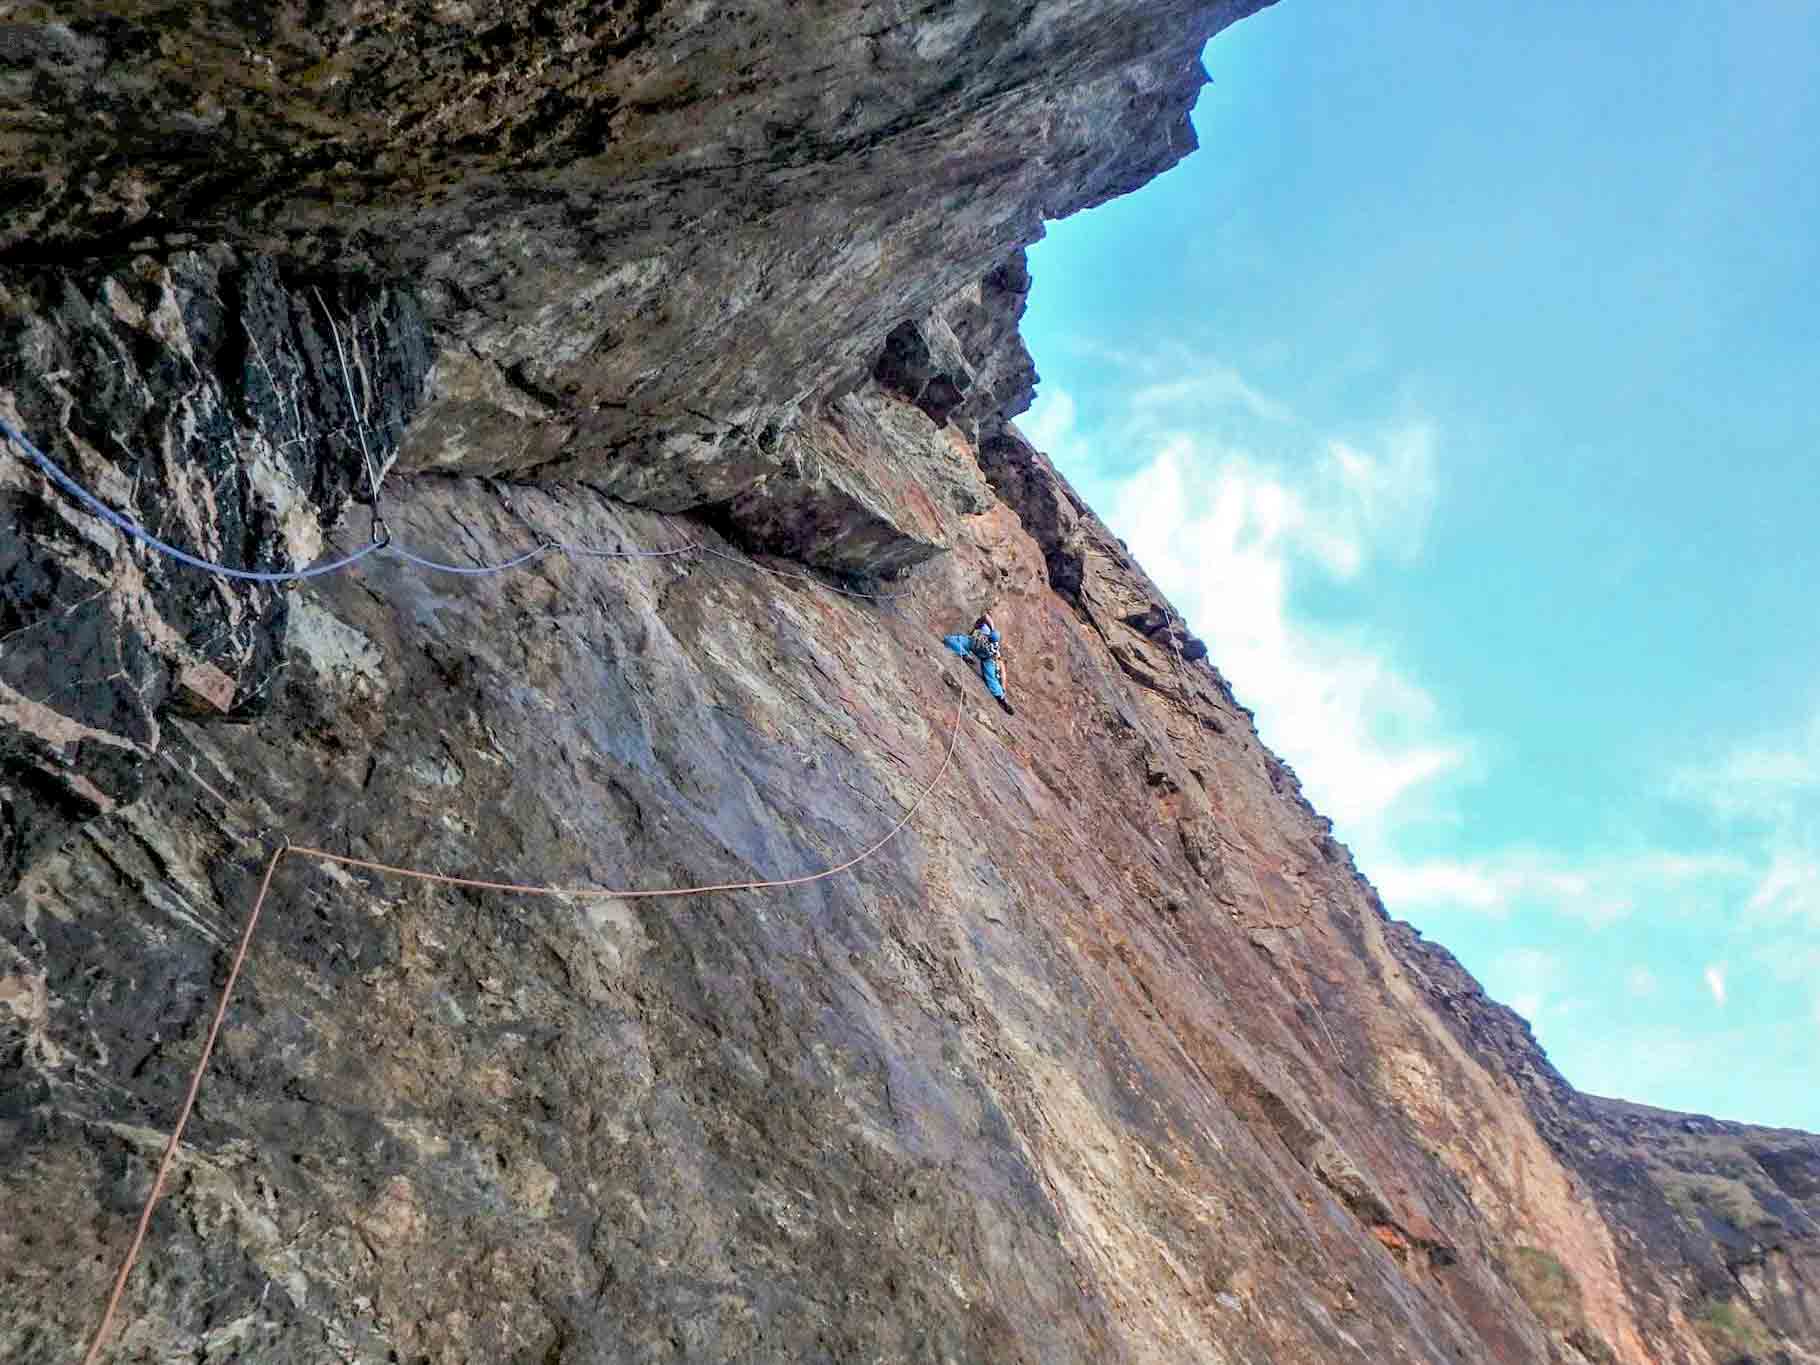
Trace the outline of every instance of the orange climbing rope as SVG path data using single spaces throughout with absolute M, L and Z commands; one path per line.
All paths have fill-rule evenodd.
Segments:
M 207 1063 L 217 1039 L 236 980 L 246 957 L 259 914 L 278 864 L 286 850 L 282 847 L 275 851 L 268 865 L 252 910 L 246 924 L 206 1038 L 199 1063 L 194 1072 L 175 1126 L 167 1143 L 126 1257 L 114 1285 L 102 1319 L 82 1365 L 92 1365 L 99 1359 L 108 1329 L 122 1297 L 131 1270 L 144 1240 L 152 1213 L 161 1194 L 181 1137 L 195 1102 Z
M 742 881 L 689 887 L 642 890 L 599 888 L 568 888 L 464 878 L 344 855 L 286 842 L 272 853 L 248 917 L 178 1118 L 166 1146 L 136 1228 L 83 1365 L 96 1365 L 146 1236 L 153 1211 L 160 1198 L 200 1088 L 264 904 L 280 862 L 288 855 L 440 884 L 524 895 L 583 898 L 648 899 L 796 886 L 831 878 L 857 865 L 877 853 L 907 825 L 942 780 L 955 754 L 967 699 L 963 692 L 956 708 L 949 744 L 936 773 L 889 831 L 859 853 L 819 872 L 786 878 Z

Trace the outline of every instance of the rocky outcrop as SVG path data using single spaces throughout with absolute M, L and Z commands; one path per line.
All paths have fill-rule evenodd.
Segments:
M 942 336 L 983 353 L 1005 339 L 1001 300 L 1028 287 L 1018 254 L 1054 218 L 1138 186 L 1195 146 L 1186 112 L 1201 82 L 1199 47 L 1256 2 L 1049 0 L 1014 11 L 979 0 L 912 12 L 892 3 L 736 8 L 657 2 L 603 8 L 531 1 L 487 8 L 325 4 L 281 17 L 170 5 L 45 13 L 3 31 L 13 77 L 0 80 L 1 260 L 78 267 L 136 251 L 162 263 L 177 248 L 220 239 L 276 259 L 293 279 L 387 280 L 436 330 L 438 350 L 399 469 L 589 482 L 617 497 L 665 510 L 717 507 L 732 521 L 790 500 L 796 525 L 868 524 L 827 566 L 845 570 L 863 547 L 881 550 L 881 566 L 906 565 L 939 548 L 920 503 L 893 507 L 844 460 L 854 413 L 823 423 L 824 406 L 870 374 L 912 321 L 945 307 Z M 1002 408 L 1004 383 L 1029 385 L 1027 356 L 1006 375 L 930 377 L 928 439 L 952 414 L 969 424 Z M 750 538 L 778 543 L 779 515 L 756 514 Z M 811 559 L 828 543 L 803 534 L 795 548 Z
M 145 793 L 34 864 L 11 900 L 9 992 L 21 1030 L 8 1083 L 8 1303 L 9 1356 L 48 1359 L 88 1328 L 204 1022 L 217 965 L 276 833 L 414 865 L 553 881 L 643 886 L 809 870 L 873 839 L 936 768 L 955 700 L 934 635 L 1003 572 L 1015 587 L 993 605 L 1018 650 L 1019 721 L 968 713 L 961 758 L 912 836 L 840 881 L 750 901 L 528 903 L 297 868 L 284 874 L 173 1193 L 153 1227 L 155 1265 L 130 1300 L 128 1349 L 314 1360 L 327 1345 L 355 1358 L 730 1358 L 1176 1359 L 1411 1350 L 1438 1360 L 1482 1350 L 1487 1315 L 1515 1342 L 1541 1340 L 1499 1278 L 1470 1204 L 1369 1085 L 1339 1068 L 1372 1055 L 1341 990 L 1299 959 L 1329 914 L 1358 913 L 1335 869 L 1303 883 L 1248 732 L 1211 746 L 1111 662 L 1095 632 L 1045 586 L 1039 554 L 1005 510 L 958 522 L 956 550 L 920 570 L 895 612 L 726 564 L 570 562 L 470 583 L 427 578 L 389 559 L 301 592 L 283 690 L 253 724 L 173 719 Z M 655 545 L 704 534 L 582 494 L 447 482 L 413 486 L 392 532 L 416 544 L 461 532 L 477 558 L 503 558 L 531 522 L 555 536 Z M 1231 906 L 1211 895 L 1186 849 L 1151 842 L 1199 779 L 1216 792 Z M 1219 704 L 1207 680 L 1183 679 L 1194 707 Z
M 222 1361 L 1028 1360 L 1812 1361 L 1816 1140 L 1579 1097 L 1453 959 L 1389 917 L 1164 596 L 1014 424 L 1035 379 L 1016 332 L 1038 220 L 1134 186 L 1182 153 L 1199 42 L 1244 6 L 1057 2 L 1024 7 L 322 7 L 259 18 L 151 7 L 35 18 L 0 37 L 31 77 L 4 76 L 7 262 L 0 276 L 0 412 L 115 508 L 200 555 L 266 569 L 382 543 L 348 571 L 289 586 L 223 581 L 133 546 L 10 451 L 0 473 L 0 743 L 0 1357 L 66 1361 L 95 1326 L 265 861 L 281 839 L 426 870 L 570 887 L 645 889 L 808 874 L 873 843 L 939 775 L 908 829 L 841 877 L 748 894 L 520 898 L 290 858 L 282 865 L 124 1315 L 117 1358 Z M 987 607 L 1005 634 L 1017 716 L 1003 717 L 939 638 Z M 437 574 L 397 554 L 405 546 L 463 568 L 534 556 L 507 574 Z
M 1579 1094 L 1547 1063 L 1521 1017 L 1492 1001 L 1449 954 L 1401 925 L 1397 931 L 1403 957 L 1420 976 L 1461 1044 L 1489 1067 L 1514 1079 L 1541 1137 L 1616 1231 L 1617 1265 L 1630 1299 L 1647 1307 L 1642 1319 L 1652 1358 L 1671 1359 L 1697 1342 L 1717 1361 L 1748 1359 L 1805 1361 L 1816 1358 L 1820 1321 L 1820 1142 L 1813 1135 L 1728 1122 Z
M 918 10 L 885 0 L 822 6 L 726 6 L 655 0 L 601 7 L 536 0 L 422 7 L 336 1 L 285 15 L 153 4 L 113 12 L 74 7 L 10 26 L 0 153 L 8 204 L 0 250 L 16 261 L 58 262 L 223 238 L 320 270 L 414 281 L 450 352 L 429 398 L 512 433 L 462 457 L 464 472 L 609 471 L 616 462 L 687 469 L 691 450 L 742 460 L 743 435 L 787 424 L 812 396 L 868 372 L 892 327 L 951 299 L 1040 232 L 1043 223 L 1136 187 L 1195 147 L 1187 110 L 1203 78 L 1197 55 L 1210 34 L 1258 6 L 1256 0 L 1047 0 L 1021 7 L 957 0 Z M 438 443 L 419 459 L 450 457 Z
M 372 499 L 368 463 L 382 476 L 419 401 L 433 343 L 408 290 L 299 288 L 267 261 L 216 248 L 88 272 L 0 269 L 0 355 L 7 357 L 0 416 L 49 447 L 108 503 L 194 552 L 250 568 L 287 567 L 333 551 L 326 532 L 353 498 Z M 126 535 L 49 491 L 42 474 L 11 448 L 0 468 L 0 517 L 17 530 L 0 543 L 0 888 L 75 824 L 137 798 L 167 711 L 244 718 L 267 701 L 282 660 L 288 597 L 270 586 L 208 577 L 132 551 Z
M 940 305 L 925 319 L 901 322 L 886 338 L 886 345 L 871 373 L 881 386 L 913 401 L 938 425 L 950 422 L 974 445 L 1002 431 L 1007 421 L 1029 408 L 1038 376 L 1018 329 L 1032 282 L 1022 249 Z

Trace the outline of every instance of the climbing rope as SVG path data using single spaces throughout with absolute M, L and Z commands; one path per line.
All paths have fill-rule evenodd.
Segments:
M 556 551 L 573 556 L 613 559 L 663 558 L 701 552 L 778 577 L 807 582 L 840 595 L 874 601 L 894 601 L 911 596 L 913 592 L 868 593 L 829 584 L 811 575 L 777 569 L 697 541 L 663 550 L 610 550 L 580 545 L 545 536 L 532 548 L 497 563 L 462 566 L 433 558 L 392 542 L 383 518 L 376 513 L 370 543 L 349 555 L 300 569 L 276 571 L 251 570 L 232 567 L 195 556 L 158 538 L 132 519 L 114 510 L 58 466 L 19 430 L 0 417 L 0 433 L 19 446 L 47 478 L 98 517 L 152 549 L 182 564 L 227 578 L 266 584 L 280 584 L 312 579 L 345 570 L 377 553 L 432 571 L 470 577 L 484 577 L 506 572 Z M 377 499 L 378 477 L 368 457 L 368 472 Z
M 176 1123 L 166 1144 L 144 1207 L 83 1365 L 96 1365 L 175 1159 L 279 863 L 288 855 L 440 884 L 524 895 L 582 898 L 648 899 L 799 886 L 837 876 L 876 854 L 909 823 L 945 775 L 956 749 L 966 702 L 963 696 L 957 707 L 948 748 L 934 777 L 886 834 L 854 856 L 821 871 L 800 876 L 653 890 L 554 887 L 457 877 L 285 843 L 271 855 L 243 931 Z M 108 525 L 175 562 L 227 579 L 273 585 L 304 581 L 343 571 L 378 553 L 432 571 L 476 578 L 503 573 L 555 552 L 582 557 L 615 559 L 664 558 L 701 552 L 781 578 L 799 580 L 843 596 L 878 601 L 896 601 L 912 592 L 868 593 L 829 584 L 809 574 L 780 570 L 697 541 L 664 550 L 610 550 L 566 542 L 541 534 L 538 545 L 498 563 L 459 566 L 393 543 L 380 509 L 382 478 L 367 442 L 339 333 L 331 314 L 329 320 L 349 404 L 356 421 L 374 514 L 369 543 L 352 553 L 295 570 L 257 570 L 238 568 L 196 556 L 158 537 L 130 517 L 113 509 L 61 468 L 11 423 L 0 417 L 0 434 L 19 448 L 50 482 Z
M 271 584 L 285 583 L 315 578 L 343 570 L 378 552 L 434 571 L 467 576 L 487 576 L 509 570 L 555 550 L 601 558 L 648 558 L 687 553 L 697 548 L 694 542 L 679 549 L 656 551 L 606 551 L 547 539 L 529 550 L 499 563 L 467 566 L 440 561 L 391 542 L 383 520 L 376 518 L 373 539 L 359 550 L 337 559 L 297 570 L 265 571 L 241 569 L 197 557 L 163 541 L 138 523 L 111 508 L 64 471 L 12 425 L 0 417 L 0 432 L 23 449 L 46 477 L 101 519 L 156 551 L 199 570 L 234 579 Z
M 697 552 L 709 548 L 697 542 L 689 542 L 679 547 L 660 550 L 610 550 L 581 546 L 553 539 L 549 544 L 567 554 L 577 556 L 620 559 L 659 558 L 673 557 Z M 762 570 L 764 566 L 752 565 Z
M 545 542 L 509 559 L 495 563 L 472 566 L 462 566 L 427 558 L 399 546 L 389 547 L 392 556 L 426 569 L 463 576 L 484 577 L 504 572 L 538 558 L 556 548 L 553 543 Z
M 234 579 L 264 583 L 283 583 L 313 578 L 344 570 L 385 547 L 382 541 L 374 540 L 359 550 L 341 558 L 302 569 L 282 571 L 260 571 L 235 568 L 199 558 L 165 542 L 135 522 L 110 508 L 67 474 L 6 420 L 0 417 L 0 432 L 21 448 L 51 481 L 104 521 L 170 558 L 199 569 Z
M 250 910 L 177 1120 L 165 1147 L 135 1231 L 83 1364 L 96 1365 L 145 1239 L 152 1213 L 159 1201 L 197 1097 L 262 910 L 280 863 L 290 856 L 439 884 L 522 895 L 587 899 L 651 899 L 798 886 L 831 878 L 860 864 L 878 852 L 908 824 L 943 779 L 956 751 L 967 699 L 963 691 L 957 704 L 948 747 L 936 772 L 897 821 L 883 836 L 852 857 L 815 873 L 791 877 L 650 890 L 586 887 L 570 888 L 459 877 L 291 844 L 288 839 L 272 853 Z
M 206 1066 L 215 1045 L 233 989 L 247 954 L 259 914 L 279 862 L 286 850 L 280 846 L 269 862 L 251 913 L 245 926 L 206 1037 L 200 1061 L 193 1074 L 175 1125 L 165 1148 L 126 1257 L 116 1279 L 100 1324 L 82 1364 L 93 1365 L 99 1360 L 108 1331 L 123 1295 L 132 1268 L 142 1247 L 152 1214 L 161 1195 L 182 1135 L 194 1106 Z

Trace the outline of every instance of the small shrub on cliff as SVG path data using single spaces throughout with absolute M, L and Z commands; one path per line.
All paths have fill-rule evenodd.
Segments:
M 1775 1345 L 1749 1308 L 1731 1301 L 1712 1299 L 1702 1303 L 1692 1315 L 1693 1322 L 1715 1359 L 1727 1365 L 1742 1359 L 1747 1360 L 1765 1356 Z
M 1658 1179 L 1658 1185 L 1669 1202 L 1681 1216 L 1697 1227 L 1703 1225 L 1702 1212 L 1744 1230 L 1776 1225 L 1777 1220 L 1764 1210 L 1747 1184 L 1737 1179 L 1705 1174 L 1678 1172 Z
M 1555 1256 L 1538 1248 L 1514 1247 L 1504 1264 L 1509 1280 L 1538 1319 L 1554 1333 L 1558 1333 L 1557 1344 L 1564 1342 L 1580 1359 L 1596 1365 L 1615 1365 L 1617 1357 L 1610 1347 L 1585 1321 L 1583 1297 L 1576 1278 Z

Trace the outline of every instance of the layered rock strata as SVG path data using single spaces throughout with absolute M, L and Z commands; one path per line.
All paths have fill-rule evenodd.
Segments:
M 1199 43 L 1243 7 L 1064 2 L 1024 6 L 318 8 L 263 17 L 151 5 L 33 16 L 5 31 L 6 264 L 0 271 L 0 413 L 115 507 L 198 554 L 276 568 L 385 538 L 472 567 L 552 542 L 611 551 L 700 544 L 716 553 L 618 560 L 554 551 L 498 576 L 434 575 L 387 552 L 296 587 L 235 584 L 171 564 L 72 504 L 11 451 L 0 473 L 0 911 L 0 1357 L 66 1361 L 91 1332 L 192 1066 L 260 870 L 280 838 L 428 870 L 632 889 L 809 873 L 877 840 L 936 774 L 959 705 L 959 751 L 909 829 L 847 875 L 786 890 L 665 900 L 518 898 L 291 861 L 282 868 L 125 1313 L 115 1358 L 289 1361 L 925 1360 L 1810 1362 L 1820 1357 L 1820 1141 L 1580 1096 L 1452 958 L 1388 916 L 1168 601 L 1013 423 L 1035 380 L 1016 330 L 1039 220 L 1135 186 L 1183 153 Z M 938 638 L 989 607 L 1006 635 L 1018 716 L 1003 717 Z
M 737 6 L 655 0 L 600 6 L 531 0 L 422 7 L 333 1 L 294 14 L 163 3 L 46 8 L 4 30 L 13 75 L 0 82 L 0 168 L 6 175 L 0 258 L 57 264 L 224 238 L 319 272 L 412 281 L 442 341 L 420 438 L 406 444 L 405 466 L 495 475 L 554 468 L 649 505 L 690 506 L 706 486 L 724 498 L 791 460 L 773 441 L 815 396 L 867 373 L 886 334 L 962 292 L 1054 219 L 1137 187 L 1195 147 L 1187 111 L 1201 82 L 1200 47 L 1259 0 L 1045 0 L 1014 8 L 984 0 Z

